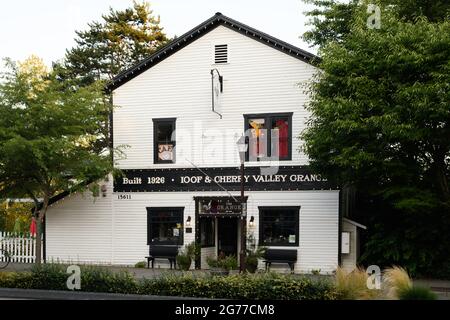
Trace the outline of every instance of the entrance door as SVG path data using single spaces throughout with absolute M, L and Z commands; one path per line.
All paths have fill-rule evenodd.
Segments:
M 222 218 L 218 220 L 218 256 L 222 252 L 226 255 L 233 255 L 237 257 L 238 232 L 238 219 Z

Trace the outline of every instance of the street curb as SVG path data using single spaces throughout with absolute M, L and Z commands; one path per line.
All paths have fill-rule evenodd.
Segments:
M 180 297 L 157 296 L 139 295 L 115 294 L 111 293 L 74 292 L 45 290 L 18 289 L 14 289 L 0 288 L 0 298 L 7 298 L 29 300 L 167 300 L 209 300 L 207 299 L 192 298 Z

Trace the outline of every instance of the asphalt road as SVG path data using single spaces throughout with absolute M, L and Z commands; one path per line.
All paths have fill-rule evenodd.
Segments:
M 98 293 L 76 292 L 41 290 L 8 289 L 0 288 L 0 300 L 205 300 L 203 299 L 182 298 L 176 297 L 151 296 L 139 295 L 130 295 L 118 294 Z

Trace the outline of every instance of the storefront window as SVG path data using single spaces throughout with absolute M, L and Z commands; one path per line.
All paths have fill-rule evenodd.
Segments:
M 173 245 L 183 245 L 183 208 L 147 208 L 148 216 L 148 244 Z
M 260 207 L 260 239 L 261 245 L 268 246 L 299 246 L 299 213 L 300 207 Z
M 175 163 L 175 119 L 154 119 L 154 159 L 155 163 Z
M 247 135 L 249 139 L 249 150 L 247 156 L 247 161 L 261 161 L 268 160 L 269 157 L 281 160 L 291 160 L 292 128 L 292 114 L 262 114 L 260 115 L 247 115 L 245 116 Z
M 204 247 L 214 247 L 215 245 L 215 219 L 213 218 L 203 218 L 205 219 L 200 219 L 200 224 L 201 242 L 201 246 Z

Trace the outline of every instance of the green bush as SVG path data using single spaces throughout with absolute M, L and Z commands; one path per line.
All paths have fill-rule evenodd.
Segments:
M 255 273 L 257 271 L 258 265 L 258 260 L 264 257 L 267 248 L 266 248 L 262 246 L 258 246 L 257 243 L 256 239 L 253 233 L 248 234 L 248 245 L 246 253 L 247 253 L 246 260 L 246 270 L 251 273 Z
M 190 268 L 193 260 L 195 260 L 196 256 L 201 254 L 200 253 L 201 247 L 194 242 L 193 242 L 188 245 L 182 250 L 179 253 L 176 258 L 178 266 L 179 266 L 181 270 L 188 271 Z
M 225 277 L 210 277 L 196 278 L 190 275 L 168 277 L 157 279 L 145 279 L 140 284 L 139 293 L 149 295 L 161 295 L 168 296 L 231 299 L 266 299 L 289 300 L 328 300 L 337 298 L 333 287 L 329 282 L 321 281 L 313 281 L 309 279 L 275 274 L 249 275 L 233 275 Z
M 179 255 L 176 257 L 177 263 L 177 264 L 181 270 L 186 271 L 187 271 L 190 269 L 192 262 L 192 260 L 190 256 L 186 255 Z
M 258 265 L 258 258 L 253 256 L 247 256 L 246 261 L 246 270 L 251 273 L 255 273 L 257 271 Z
M 330 281 L 316 280 L 297 276 L 268 273 L 257 275 L 250 274 L 219 277 L 207 276 L 197 277 L 187 274 L 180 276 L 166 276 L 161 278 L 137 280 L 127 272 L 114 273 L 105 268 L 84 266 L 81 269 L 81 291 L 93 292 L 156 295 L 167 296 L 230 299 L 268 299 L 291 300 L 325 300 L 336 299 L 337 295 L 334 287 Z M 66 284 L 69 275 L 66 272 L 66 265 L 45 264 L 34 268 L 30 272 L 18 273 L 0 273 L 0 287 L 53 290 L 68 290 Z
M 237 270 L 238 268 L 238 262 L 236 257 L 234 256 L 220 256 L 216 259 L 215 259 L 211 257 L 207 257 L 207 263 L 210 267 L 215 268 L 220 268 L 228 271 L 233 270 Z
M 143 261 L 139 261 L 141 262 L 137 262 L 135 265 L 135 269 L 136 268 L 142 269 L 147 267 L 147 262 Z
M 55 264 L 44 264 L 34 266 L 30 272 L 16 273 L 4 277 L 0 277 L 0 287 L 18 288 L 27 289 L 58 290 L 68 290 L 67 285 L 67 280 L 69 276 L 66 272 L 67 266 Z M 126 272 L 114 273 L 105 268 L 90 266 L 81 266 L 81 291 L 92 292 L 119 293 L 133 293 L 137 291 L 137 285 L 133 276 Z
M 39 265 L 34 265 L 30 272 L 18 273 L 13 276 L 13 283 L 15 284 L 14 288 L 32 289 L 55 290 L 67 290 L 67 286 L 66 283 L 69 276 L 66 272 L 67 268 L 65 266 L 57 264 L 43 264 Z
M 430 289 L 423 287 L 418 286 L 414 286 L 409 288 L 401 290 L 398 294 L 399 299 L 402 300 L 436 300 L 437 298 L 436 294 L 431 291 Z
M 121 272 L 115 273 L 105 268 L 91 266 L 81 268 L 81 291 L 94 292 L 115 293 L 132 294 L 137 291 L 137 284 L 133 276 L 127 272 Z

